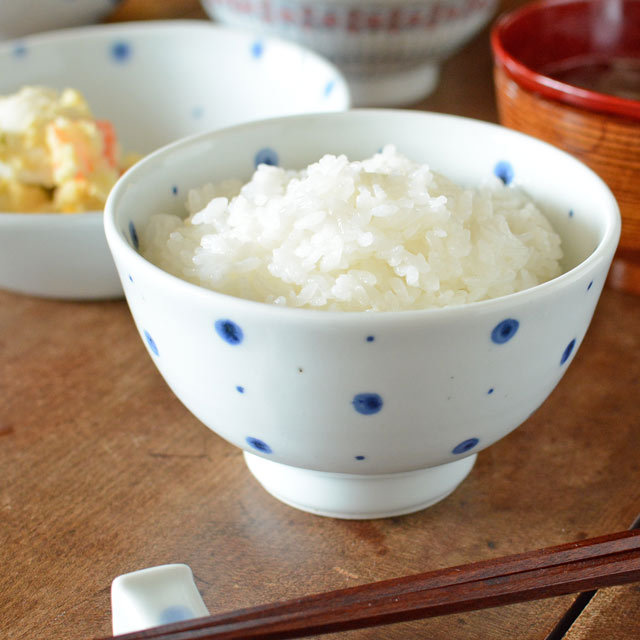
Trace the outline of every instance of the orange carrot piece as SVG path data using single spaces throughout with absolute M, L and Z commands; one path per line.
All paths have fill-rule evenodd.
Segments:
M 114 127 L 110 121 L 104 120 L 96 120 L 96 125 L 98 129 L 102 134 L 104 147 L 103 155 L 107 160 L 111 167 L 115 168 L 117 164 L 116 152 L 117 146 L 117 139 Z

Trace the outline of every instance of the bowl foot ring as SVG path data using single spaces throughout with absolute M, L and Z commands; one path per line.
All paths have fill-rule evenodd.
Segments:
M 301 510 L 324 516 L 346 519 L 371 519 L 396 516 L 412 513 L 433 505 L 448 496 L 469 474 L 478 455 L 473 455 L 440 466 L 400 473 L 373 475 L 364 475 L 324 472 L 294 467 L 274 462 L 244 451 L 245 461 L 250 471 L 267 492 L 284 503 Z

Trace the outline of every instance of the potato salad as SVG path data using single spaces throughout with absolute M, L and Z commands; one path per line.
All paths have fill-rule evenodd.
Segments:
M 15 94 L 0 97 L 0 212 L 48 212 L 71 213 L 102 210 L 108 194 L 121 173 L 139 158 L 133 155 L 122 156 L 113 125 L 108 121 L 94 118 L 85 98 L 75 89 L 66 89 L 60 92 L 46 87 L 24 87 Z

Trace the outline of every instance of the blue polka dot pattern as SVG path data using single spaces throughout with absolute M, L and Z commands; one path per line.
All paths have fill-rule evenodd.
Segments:
M 354 396 L 352 403 L 357 412 L 364 415 L 370 415 L 378 413 L 382 409 L 383 401 L 380 395 L 376 393 L 361 393 Z
M 513 181 L 515 174 L 512 166 L 509 162 L 505 161 L 500 161 L 496 163 L 494 169 L 494 173 L 505 185 L 509 185 Z
M 588 284 L 587 291 L 588 291 L 592 288 L 593 282 L 594 281 L 590 281 L 589 286 Z
M 373 342 L 375 339 L 375 337 L 371 335 L 368 335 L 366 339 L 367 342 Z
M 187 607 L 183 605 L 177 605 L 165 608 L 159 615 L 159 624 L 168 624 L 191 619 L 195 617 L 195 614 Z
M 325 97 L 329 97 L 333 90 L 335 86 L 335 80 L 330 80 L 325 86 L 324 91 L 324 95 Z
M 487 392 L 488 395 L 490 395 L 494 393 L 494 388 L 490 388 Z
M 240 394 L 244 394 L 245 390 L 246 389 L 242 386 L 238 385 L 237 387 L 236 385 L 236 389 Z
M 573 218 L 574 217 L 574 213 L 573 209 L 570 209 L 568 213 L 569 217 L 569 218 Z
M 227 319 L 220 319 L 215 322 L 215 329 L 218 334 L 223 340 L 232 345 L 238 345 L 243 341 L 244 335 L 241 327 L 231 320 Z
M 159 351 L 157 346 L 155 342 L 147 330 L 144 331 L 144 336 L 149 347 L 152 352 L 157 356 L 159 355 Z
M 457 445 L 452 451 L 453 454 L 457 455 L 468 452 L 472 449 L 479 443 L 479 439 L 474 437 L 466 440 Z
M 128 276 L 129 281 L 132 283 L 134 282 L 133 278 L 130 273 Z
M 272 450 L 270 446 L 266 443 L 258 438 L 252 437 L 247 437 L 246 442 L 253 448 L 262 453 L 272 454 Z
M 139 240 L 137 232 L 134 224 L 131 220 L 129 223 L 129 232 L 133 245 L 133 246 L 137 251 L 139 248 Z
M 174 196 L 178 194 L 178 187 L 174 185 L 171 190 L 172 194 Z
M 560 365 L 563 365 L 569 358 L 574 348 L 576 343 L 576 339 L 574 337 L 569 343 L 565 349 L 563 353 L 560 361 Z
M 365 456 L 361 455 L 356 455 L 355 458 L 356 460 L 360 461 L 365 459 Z
M 254 159 L 254 166 L 257 167 L 261 164 L 264 164 L 272 166 L 278 166 L 278 156 L 276 152 L 270 148 L 266 147 L 261 149 L 255 154 Z
M 492 331 L 491 336 L 492 341 L 497 344 L 503 344 L 513 338 L 519 328 L 519 324 L 518 320 L 508 318 L 499 323 Z
M 24 43 L 19 42 L 14 45 L 12 52 L 13 57 L 18 58 L 24 58 L 28 53 L 28 49 Z
M 132 55 L 132 49 L 130 44 L 124 41 L 119 41 L 112 44 L 110 49 L 110 53 L 111 57 L 115 62 L 119 63 L 123 63 L 128 62 Z
M 262 41 L 259 40 L 252 43 L 250 51 L 253 58 L 257 59 L 261 58 L 264 53 L 264 45 Z

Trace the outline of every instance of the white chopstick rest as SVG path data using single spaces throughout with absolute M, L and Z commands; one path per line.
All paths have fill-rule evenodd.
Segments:
M 112 620 L 113 634 L 117 635 L 146 629 L 164 624 L 208 615 L 208 611 L 194 582 L 191 568 L 184 564 L 168 564 L 144 569 L 119 576 L 113 580 L 111 588 Z

